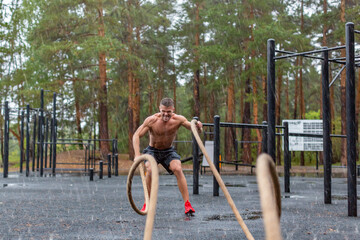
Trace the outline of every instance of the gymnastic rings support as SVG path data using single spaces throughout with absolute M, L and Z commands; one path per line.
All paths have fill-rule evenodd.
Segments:
M 281 200 L 280 187 L 278 179 L 274 162 L 272 158 L 267 154 L 264 153 L 258 156 L 256 166 L 256 171 L 258 186 L 260 197 L 263 214 L 264 224 L 265 229 L 266 239 L 270 240 L 277 239 L 282 239 L 281 234 L 280 224 L 281 210 Z
M 146 223 L 145 226 L 144 239 L 148 240 L 151 239 L 156 209 L 158 190 L 159 176 L 157 164 L 156 160 L 150 155 L 144 154 L 134 159 L 134 162 L 130 169 L 128 176 L 127 183 L 127 195 L 131 206 L 138 214 L 143 215 L 147 215 Z M 138 209 L 133 200 L 131 192 L 132 179 L 134 175 L 136 169 L 140 164 L 140 172 L 142 180 L 144 191 L 146 206 L 146 210 L 143 212 Z M 141 163 L 146 160 L 150 162 L 152 175 L 151 187 L 150 200 L 149 198 L 145 178 L 143 165 Z

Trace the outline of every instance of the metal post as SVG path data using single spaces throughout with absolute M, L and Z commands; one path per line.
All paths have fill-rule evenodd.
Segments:
M 91 162 L 91 143 L 89 139 L 88 141 L 88 145 L 87 143 L 88 148 L 87 150 L 88 152 L 86 162 L 87 160 L 87 167 L 89 168 L 93 167 L 89 164 L 91 164 L 90 160 Z
M 268 144 L 267 149 L 269 154 L 275 162 L 276 160 L 276 155 L 275 150 L 276 146 L 275 115 L 275 73 L 275 40 L 270 38 L 267 42 L 267 96 L 268 104 L 267 108 L 268 112 Z
M 4 150 L 3 169 L 3 177 L 6 178 L 8 177 L 8 170 L 9 152 L 9 112 L 8 101 L 5 101 L 5 107 L 4 112 L 5 116 L 4 131 Z
M 24 172 L 23 171 L 24 154 L 24 112 L 22 109 L 21 114 L 21 125 L 20 130 L 21 128 L 20 133 L 20 173 Z
M 87 172 L 87 156 L 89 144 L 88 146 L 86 143 L 85 148 L 84 165 L 85 172 Z
M 26 115 L 26 177 L 30 176 L 29 175 L 29 163 L 30 143 L 30 134 L 29 130 L 30 114 L 30 108 L 29 104 L 27 104 L 26 109 L 27 114 Z
M 93 181 L 94 169 L 92 168 L 90 168 L 90 181 Z
M 267 127 L 264 127 L 262 130 L 262 151 L 263 153 L 267 153 L 268 152 L 267 149 Z M 267 122 L 265 121 L 262 122 L 263 125 L 267 125 Z
M 43 132 L 43 127 L 44 109 L 43 111 L 44 105 L 44 91 L 45 90 L 41 89 L 40 110 L 39 127 L 39 141 L 40 159 L 40 176 L 43 176 L 43 169 L 44 165 L 43 158 L 43 142 L 44 137 Z
M 356 133 L 355 118 L 355 100 L 356 96 L 355 91 L 355 59 L 354 36 L 354 23 L 350 22 L 346 24 L 346 124 L 347 146 L 347 154 L 348 196 L 348 216 L 357 216 L 357 190 L 356 167 L 356 137 L 354 133 Z
M 40 167 L 40 150 L 41 146 L 40 148 L 41 143 L 40 145 L 41 137 L 41 128 L 42 130 L 41 123 L 41 112 L 38 117 L 37 135 L 37 140 L 36 147 L 37 145 L 36 152 L 37 150 L 36 161 L 36 171 L 39 171 Z
M 43 144 L 45 152 L 44 155 L 45 159 L 44 160 L 44 167 L 47 168 L 47 159 L 48 145 L 49 125 L 48 127 L 49 121 L 48 116 L 46 119 L 45 134 L 45 140 L 46 144 Z
M 57 144 L 56 146 L 57 142 L 57 119 L 54 119 L 54 138 L 53 142 L 54 140 L 53 147 L 54 147 L 53 156 L 54 161 L 53 164 L 53 174 L 55 175 L 56 166 L 57 148 Z
M 319 155 L 317 151 L 316 152 L 316 170 L 318 170 L 319 166 Z
M 216 115 L 215 117 L 214 115 L 214 156 L 213 158 L 215 167 L 219 172 L 219 165 L 220 147 L 220 116 Z M 213 196 L 219 196 L 219 185 L 214 175 L 213 180 Z
M 330 115 L 329 80 L 329 76 L 328 51 L 323 51 L 322 72 L 322 99 L 323 103 L 322 107 L 323 123 L 323 142 L 324 164 L 324 204 L 331 204 L 331 165 L 332 161 L 331 156 L 331 150 L 332 152 L 330 141 L 331 141 L 330 136 L 330 119 L 331 119 Z
M 108 154 L 108 165 L 107 163 L 108 167 L 108 178 L 111 178 L 111 154 Z
M 52 158 L 53 156 L 52 163 L 53 161 L 52 171 L 53 175 L 55 175 L 56 167 L 56 140 L 57 136 L 56 131 L 57 130 L 56 127 L 57 124 L 56 119 L 56 94 L 54 91 L 53 96 L 53 116 L 52 137 Z
M 53 144 L 52 146 L 53 136 L 53 120 L 51 117 L 50 122 L 50 142 L 49 157 L 49 168 L 52 168 L 52 158 L 53 160 L 52 156 Z
M 33 150 L 32 155 L 32 170 L 34 173 L 35 169 L 35 157 L 36 153 L 35 155 L 36 149 L 36 131 L 37 121 L 37 117 L 35 113 L 33 116 L 34 121 L 33 130 L 33 142 L 32 146 Z
M 118 176 L 118 155 L 116 152 L 115 157 L 115 176 Z
M 199 147 L 193 134 L 192 135 L 192 146 L 193 164 L 193 194 L 199 194 L 199 158 L 198 160 L 199 152 Z M 198 120 L 198 117 L 194 117 L 193 119 Z
M 115 144 L 115 139 L 113 139 L 112 142 L 112 167 L 111 165 L 113 172 L 115 168 L 115 160 L 114 162 L 115 156 L 115 147 L 116 149 Z
M 103 161 L 99 161 L 99 179 L 103 179 Z
M 235 158 L 236 163 L 235 168 L 236 171 L 238 171 L 238 164 L 237 166 L 238 160 L 238 140 L 236 139 L 235 138 L 234 143 Z
M 289 133 L 288 122 L 284 122 L 284 188 L 285 192 L 289 193 L 290 191 L 290 166 L 291 156 L 289 150 Z
M 117 148 L 118 144 L 117 139 L 115 139 L 115 176 L 118 176 L 118 146 Z

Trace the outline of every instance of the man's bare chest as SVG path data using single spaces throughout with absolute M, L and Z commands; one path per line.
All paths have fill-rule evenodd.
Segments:
M 151 128 L 150 132 L 151 132 L 153 136 L 160 137 L 172 136 L 176 134 L 179 127 L 178 124 L 174 123 L 168 123 L 156 122 Z

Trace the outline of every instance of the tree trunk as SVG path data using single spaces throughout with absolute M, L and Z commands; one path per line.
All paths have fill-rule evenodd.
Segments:
M 207 98 L 203 98 L 203 104 L 202 102 L 203 110 L 203 116 L 204 116 L 202 121 L 206 123 L 208 122 L 208 114 L 209 116 L 208 109 L 208 100 Z M 203 68 L 204 73 L 203 80 L 202 78 L 203 92 L 203 96 L 207 96 L 206 90 L 207 82 L 207 68 L 205 64 Z
M 296 70 L 295 78 L 295 82 L 294 97 L 294 106 L 293 119 L 297 119 L 297 113 L 298 97 L 298 70 Z M 297 57 L 295 65 L 295 67 L 298 67 L 299 63 L 299 57 Z
M 135 132 L 140 125 L 140 80 L 136 73 L 134 74 L 133 93 L 134 101 L 132 106 L 133 108 L 133 132 Z M 135 50 L 135 54 L 140 57 L 141 57 L 140 51 L 139 47 L 141 42 L 140 33 L 140 27 L 136 25 L 136 29 L 137 47 Z M 136 7 L 140 9 L 140 3 L 138 0 L 136 3 Z M 140 63 L 136 63 L 135 67 L 139 68 L 140 67 Z
M 346 71 L 341 72 L 341 84 L 340 82 L 341 88 L 340 86 L 341 94 L 341 133 L 342 135 L 346 135 Z M 347 163 L 347 149 L 346 140 L 345 138 L 341 138 L 341 165 L 346 167 Z M 340 19 L 344 26 L 345 24 L 345 0 L 341 0 L 341 6 Z M 341 57 L 346 57 L 346 50 L 342 48 L 341 53 Z M 341 37 L 341 45 L 345 45 L 345 41 L 344 37 Z
M 289 105 L 290 107 L 289 98 L 289 79 L 287 76 L 286 80 L 285 93 L 286 101 L 285 105 L 286 111 L 286 119 L 289 119 L 290 117 L 290 110 Z
M 149 94 L 148 92 L 149 103 L 148 110 L 148 114 L 151 115 L 153 114 L 154 101 L 153 90 L 151 84 L 148 85 L 148 90 Z
M 329 100 L 331 116 L 330 115 L 331 120 L 330 125 L 331 126 L 330 133 L 335 133 L 335 108 L 334 91 L 334 87 L 330 87 L 330 95 Z M 332 79 L 332 73 L 331 66 L 328 67 L 330 67 L 329 74 L 329 78 Z
M 267 99 L 267 79 L 265 75 L 262 75 L 262 86 L 264 99 Z M 267 121 L 267 104 L 268 103 L 264 102 L 263 107 L 263 121 Z
M 303 62 L 301 57 L 299 61 L 300 62 L 299 77 L 299 93 L 300 111 L 300 117 L 301 119 L 305 119 L 305 105 L 304 100 L 303 83 L 302 79 L 303 80 L 302 68 Z M 300 164 L 301 166 L 305 166 L 304 152 L 302 151 L 300 154 Z
M 78 139 L 82 139 L 82 135 L 81 120 L 81 113 L 79 100 L 79 96 L 78 91 L 77 92 L 74 88 L 75 107 L 75 111 L 76 115 L 75 117 L 77 132 L 77 137 Z M 83 145 L 81 144 L 79 144 L 79 148 L 82 149 L 83 149 Z M 75 82 L 74 83 L 75 85 Z M 75 86 L 74 87 L 75 89 Z
M 252 88 L 253 86 L 253 120 L 254 124 L 259 124 L 258 117 L 258 103 L 257 99 L 258 93 L 257 89 L 256 76 L 255 77 L 253 73 Z M 262 137 L 260 129 L 255 129 L 257 137 L 257 140 L 259 143 L 262 142 Z M 261 152 L 261 144 L 259 144 L 257 145 L 258 149 L 257 151 L 259 155 Z
M 356 131 L 354 132 L 358 133 L 359 123 L 360 104 L 360 70 L 358 73 L 357 91 L 356 98 L 355 121 L 355 123 Z M 359 147 L 357 143 L 357 153 L 359 153 Z M 358 143 L 358 134 L 356 134 L 356 140 Z M 357 161 L 359 156 L 358 154 L 357 154 L 356 153 Z
M 175 110 L 177 107 L 177 96 L 176 91 L 177 87 L 176 72 L 175 67 L 175 63 L 174 61 L 173 68 L 173 75 L 174 73 L 173 82 L 173 98 Z
M 278 74 L 277 81 L 277 86 L 276 103 L 275 110 L 276 124 L 279 125 L 281 124 L 280 112 L 281 106 L 281 96 L 282 86 L 283 76 L 281 68 L 279 66 L 277 76 Z M 281 165 L 281 143 L 280 145 L 281 137 L 279 136 L 277 136 L 277 140 L 276 149 L 277 153 L 276 154 L 276 161 L 277 165 Z
M 227 107 L 226 122 L 234 122 L 235 116 L 234 118 L 235 110 L 235 106 L 234 75 L 234 68 L 235 67 L 232 66 L 228 67 L 228 71 L 229 81 L 227 89 Z M 234 146 L 235 132 L 233 128 L 226 128 L 225 133 L 225 160 L 227 161 L 231 161 L 234 150 Z
M 255 71 L 252 71 L 251 75 L 252 79 L 253 97 L 253 110 L 254 124 L 258 124 L 258 113 L 257 90 L 256 75 Z M 262 142 L 261 132 L 260 129 L 255 129 L 257 137 L 258 142 Z M 254 12 L 253 5 L 250 5 L 250 15 L 249 17 L 252 22 L 254 18 Z M 254 24 L 252 24 L 250 28 L 251 33 L 251 37 L 250 38 L 251 42 L 254 42 L 254 33 L 253 35 Z M 251 52 L 251 59 L 255 59 L 256 57 L 256 53 L 254 49 Z M 259 144 L 257 145 L 258 149 L 258 154 L 262 153 L 261 152 L 261 144 Z M 253 66 L 253 63 L 250 64 Z
M 193 90 L 194 104 L 194 116 L 200 117 L 200 93 L 199 89 L 200 79 L 199 60 L 198 49 L 200 45 L 199 20 L 200 22 L 199 10 L 200 4 L 196 2 L 195 15 L 195 19 L 196 23 L 195 24 L 195 42 L 194 57 L 195 55 L 194 63 L 195 67 L 194 76 Z
M 106 71 L 106 55 L 104 51 L 99 54 L 99 69 L 100 83 L 99 104 L 100 120 L 99 135 L 100 139 L 109 139 L 108 130 L 108 124 L 107 101 L 107 88 L 106 84 L 107 80 Z M 99 0 L 99 6 L 98 10 L 99 16 L 99 24 L 98 33 L 99 37 L 104 38 L 105 36 L 105 31 L 103 17 L 103 13 L 102 2 L 103 1 Z M 110 150 L 108 142 L 102 142 L 100 151 L 103 156 L 106 156 Z
M 251 142 L 251 129 L 247 128 L 243 128 L 242 131 L 242 141 L 244 141 L 243 146 L 243 153 L 242 158 L 244 162 L 245 163 L 250 164 L 252 163 L 251 152 L 251 146 L 249 142 L 250 140 Z M 251 119 L 250 101 L 246 100 L 245 99 L 244 108 L 243 119 L 242 123 L 250 123 Z M 246 78 L 245 89 L 245 97 L 247 97 L 251 94 L 251 89 L 250 78 Z
M 4 120 L 2 115 L 1 114 L 1 110 L 0 113 L 0 152 L 1 156 L 0 154 L 2 160 L 2 164 L 0 166 L 2 166 L 4 157 L 4 130 L 3 132 Z M 0 103 L 1 105 L 1 100 Z
M 134 132 L 134 111 L 133 113 L 134 105 L 134 80 L 132 63 L 130 59 L 128 59 L 127 62 L 127 68 L 128 92 L 128 144 L 129 158 L 132 159 L 134 158 L 134 152 L 132 144 L 132 140 Z M 127 36 L 128 54 L 131 55 L 133 54 L 133 38 L 132 40 L 133 28 L 132 19 L 129 14 L 128 12 L 127 15 Z M 129 9 L 131 8 L 132 2 L 131 0 L 128 0 L 127 3 Z
M 159 58 L 158 63 L 158 77 L 157 94 L 157 103 L 156 101 L 157 107 L 160 105 L 160 102 L 164 96 L 164 65 L 163 58 Z

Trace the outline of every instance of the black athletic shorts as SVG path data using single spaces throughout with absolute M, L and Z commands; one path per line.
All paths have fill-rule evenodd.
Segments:
M 169 169 L 170 163 L 171 161 L 176 159 L 180 160 L 181 158 L 179 154 L 178 155 L 173 146 L 167 149 L 157 149 L 153 147 L 149 146 L 143 150 L 144 155 L 145 154 L 148 154 L 154 157 L 158 164 L 161 164 L 168 172 L 168 173 L 172 175 L 174 173 Z

